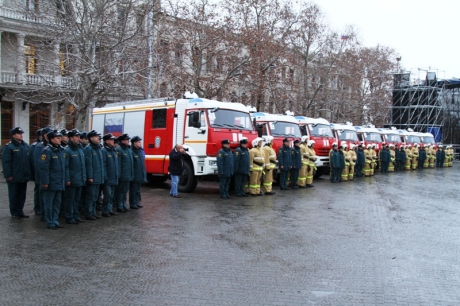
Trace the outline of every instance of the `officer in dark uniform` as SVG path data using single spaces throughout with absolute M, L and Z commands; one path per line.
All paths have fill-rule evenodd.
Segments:
M 381 163 L 381 173 L 388 173 L 389 164 L 391 160 L 391 157 L 388 144 L 385 144 L 383 148 L 380 150 L 379 155 L 381 156 L 379 156 Z
M 69 139 L 68 134 L 69 131 L 65 129 L 63 129 L 59 132 L 62 134 L 61 141 L 61 146 L 65 148 L 67 147 Z
M 11 218 L 17 219 L 30 217 L 23 212 L 26 195 L 27 183 L 32 177 L 31 173 L 29 155 L 29 147 L 27 143 L 23 141 L 23 135 L 24 131 L 19 127 L 16 127 L 10 130 L 11 140 L 9 143 L 4 146 L 2 156 L 3 174 L 8 186 L 8 193 Z
M 42 129 L 38 129 L 36 133 L 37 136 L 36 141 L 29 146 L 29 156 L 30 164 L 31 176 L 31 180 L 38 181 L 38 179 L 36 180 L 35 176 L 35 172 L 34 153 L 36 147 L 42 140 L 42 135 L 41 137 Z M 40 185 L 36 182 L 35 182 L 34 191 L 34 209 L 35 215 L 41 215 L 40 206 L 39 193 Z
M 232 152 L 230 148 L 230 143 L 227 138 L 221 141 L 222 149 L 219 150 L 217 154 L 217 164 L 219 181 L 219 185 L 220 197 L 223 199 L 230 199 L 229 192 L 230 183 L 233 172 L 234 167 L 233 158 Z
M 357 158 L 355 168 L 357 178 L 358 177 L 362 177 L 363 175 L 363 170 L 365 163 L 365 155 L 363 149 L 363 145 L 361 142 L 358 146 L 358 150 L 356 152 Z
M 399 150 L 396 151 L 396 159 L 397 169 L 402 171 L 405 169 L 405 165 L 407 158 L 405 149 L 403 144 L 400 144 Z
M 87 134 L 89 133 L 86 132 L 81 132 L 80 136 L 81 144 L 81 145 L 83 149 L 87 146 L 88 146 L 89 142 Z
M 289 139 L 285 138 L 283 141 L 283 145 L 278 151 L 278 160 L 280 175 L 280 189 L 282 190 L 286 190 L 290 189 L 287 185 L 288 174 L 292 167 L 292 158 L 291 149 L 289 146 Z
M 45 216 L 47 228 L 52 229 L 62 228 L 59 223 L 58 218 L 62 195 L 65 189 L 66 171 L 66 154 L 64 149 L 61 145 L 61 134 L 56 130 L 47 133 L 49 143 L 42 151 L 39 164 L 40 176 L 40 181 L 43 195 Z
M 67 133 L 69 138 L 67 148 L 65 149 L 66 155 L 66 166 L 68 170 L 67 172 L 65 192 L 66 198 L 65 214 L 66 222 L 69 224 L 77 224 L 83 221 L 80 218 L 79 210 L 82 194 L 82 189 L 86 182 L 86 168 L 84 152 L 80 144 L 80 131 L 73 129 Z
M 117 213 L 113 211 L 113 205 L 114 203 L 116 186 L 118 185 L 118 182 L 120 175 L 117 151 L 114 146 L 114 142 L 116 138 L 110 133 L 103 136 L 104 146 L 102 150 L 103 154 L 105 167 L 106 171 L 106 179 L 104 183 L 103 190 L 103 197 L 102 216 L 106 217 L 110 217 L 112 215 L 117 215 Z
M 34 150 L 34 154 L 32 158 L 34 159 L 34 169 L 31 170 L 35 172 L 35 183 L 39 185 L 40 186 L 39 193 L 39 202 L 40 206 L 41 218 L 42 221 L 46 221 L 45 217 L 44 206 L 42 191 L 40 180 L 40 176 L 39 165 L 41 158 L 42 154 L 42 150 L 48 145 L 48 141 L 47 134 L 52 131 L 52 129 L 48 127 L 44 127 L 41 132 L 42 136 L 42 142 L 38 143 L 35 148 Z
M 130 150 L 129 141 L 131 139 L 128 134 L 123 134 L 118 138 L 120 146 L 117 148 L 120 173 L 120 177 L 117 188 L 116 193 L 116 197 L 117 211 L 124 213 L 130 210 L 126 206 L 127 195 L 128 191 L 129 191 L 130 183 L 134 178 L 133 161 L 132 151 Z
M 138 136 L 134 136 L 131 140 L 131 150 L 133 158 L 133 179 L 130 183 L 129 192 L 129 201 L 131 209 L 136 209 L 144 207 L 140 203 L 140 190 L 141 184 L 147 181 L 146 177 L 145 156 L 141 143 L 142 139 Z
M 422 144 L 421 144 L 419 152 L 418 163 L 418 169 L 421 170 L 423 169 L 423 165 L 425 162 L 427 158 L 427 151 L 425 150 L 425 146 Z
M 234 164 L 234 172 L 235 188 L 235 192 L 237 197 L 247 197 L 244 190 L 244 186 L 249 175 L 249 166 L 250 162 L 249 155 L 249 149 L 247 148 L 248 142 L 247 138 L 240 140 L 240 145 L 237 149 L 236 147 L 233 158 Z
M 85 194 L 85 219 L 92 220 L 100 219 L 101 217 L 96 214 L 96 202 L 98 199 L 100 185 L 104 184 L 105 178 L 105 170 L 102 152 L 100 146 L 100 138 L 98 132 L 93 130 L 88 133 L 89 145 L 84 149 L 86 172 L 86 176 L 87 180 Z
M 339 153 L 337 144 L 334 143 L 330 154 L 331 174 L 331 181 L 332 183 L 336 183 L 340 182 L 341 177 L 340 176 L 342 162 L 340 160 L 344 158 Z
M 300 140 L 295 140 L 294 142 L 294 146 L 291 150 L 292 161 L 291 176 L 291 186 L 289 186 L 293 189 L 299 189 L 299 186 L 297 185 L 299 174 L 300 169 L 302 165 L 302 154 L 300 148 Z

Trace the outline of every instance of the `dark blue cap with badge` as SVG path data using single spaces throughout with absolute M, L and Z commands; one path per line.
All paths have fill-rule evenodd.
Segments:
M 300 140 L 296 139 L 293 143 L 296 144 L 300 143 Z
M 79 133 L 78 129 L 73 129 L 70 131 L 68 131 L 67 135 L 68 137 L 81 136 L 80 131 Z
M 65 129 L 63 129 L 59 132 L 64 136 L 68 136 L 68 133 L 69 131 Z
M 45 127 L 46 128 L 43 128 L 41 133 L 43 134 L 41 135 L 46 135 L 51 131 L 53 130 L 49 127 Z
M 103 138 L 104 141 L 111 139 L 115 140 L 116 138 L 116 137 L 112 135 L 114 134 L 109 133 L 103 136 Z
M 289 142 L 289 140 L 290 139 L 286 138 L 283 140 L 283 144 L 285 142 Z
M 42 129 L 38 129 L 36 133 L 37 136 L 42 136 Z
M 87 132 L 82 132 L 80 135 L 80 139 L 88 139 L 87 133 L 88 134 Z
M 62 137 L 62 134 L 57 130 L 54 130 L 50 131 L 48 134 L 47 132 L 47 136 L 49 140 L 56 137 Z
M 100 135 L 97 131 L 93 130 L 92 129 L 89 133 L 88 131 L 87 137 L 90 138 L 96 136 L 100 136 Z
M 123 135 L 119 136 L 118 140 L 120 141 L 124 140 L 128 140 L 132 138 L 127 134 L 121 134 Z
M 19 134 L 23 134 L 24 132 L 20 127 L 16 127 L 10 130 L 10 135 Z
M 135 136 L 131 139 L 131 143 L 137 142 L 142 140 L 139 136 Z
M 229 140 L 227 139 L 225 139 L 221 141 L 222 146 L 223 145 L 226 144 L 230 144 Z

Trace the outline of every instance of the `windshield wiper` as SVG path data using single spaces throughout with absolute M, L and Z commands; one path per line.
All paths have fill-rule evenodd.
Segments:
M 239 127 L 243 129 L 247 129 L 242 125 L 236 125 L 233 127 Z
M 223 127 L 223 125 L 214 123 L 215 124 L 210 125 L 213 127 L 215 126 L 222 127 Z
M 233 128 L 236 126 L 228 124 L 223 124 L 223 125 L 228 127 Z

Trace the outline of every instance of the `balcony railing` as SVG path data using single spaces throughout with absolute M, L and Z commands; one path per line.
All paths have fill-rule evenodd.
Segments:
M 72 77 L 57 76 L 53 75 L 33 74 L 25 74 L 21 75 L 17 73 L 8 71 L 1 71 L 1 83 L 4 84 L 27 85 L 43 86 L 73 88 L 74 86 L 74 81 Z
M 49 25 L 59 25 L 60 23 L 54 16 L 43 14 L 39 15 L 35 13 L 31 12 L 27 12 L 23 10 L 18 10 L 4 7 L 0 7 L 0 17 L 27 22 L 33 23 L 37 23 Z

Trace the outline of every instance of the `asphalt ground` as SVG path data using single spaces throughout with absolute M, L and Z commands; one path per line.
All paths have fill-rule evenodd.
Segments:
M 142 190 L 142 209 L 77 225 L 62 224 L 66 228 L 55 231 L 47 230 L 44 222 L 33 216 L 32 199 L 33 184 L 29 183 L 25 212 L 31 215 L 29 219 L 12 220 L 8 208 L 6 182 L 0 181 L 0 305 L 460 305 L 460 251 L 459 162 L 450 168 L 382 174 L 333 185 L 325 177 L 314 182 L 315 188 L 285 191 L 275 190 L 277 195 L 220 200 L 217 182 L 199 182 L 197 190 L 178 199 L 169 196 L 169 182 L 159 186 L 143 185 Z

